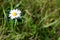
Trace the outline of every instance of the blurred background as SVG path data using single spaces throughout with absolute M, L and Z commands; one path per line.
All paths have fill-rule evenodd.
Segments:
M 0 40 L 60 40 L 60 0 L 0 0 Z M 22 13 L 21 14 L 22 18 L 21 19 L 17 19 L 17 23 L 15 26 L 14 21 L 15 23 L 14 19 L 12 22 L 11 19 L 7 16 L 9 16 L 9 13 L 12 7 L 12 9 L 17 9 L 21 10 Z M 14 31 L 12 31 L 13 28 Z

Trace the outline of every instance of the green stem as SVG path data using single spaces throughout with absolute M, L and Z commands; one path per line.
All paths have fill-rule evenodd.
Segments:
M 13 33 L 14 29 L 14 25 L 13 20 L 10 20 L 11 24 L 10 22 L 11 26 L 11 30 Z

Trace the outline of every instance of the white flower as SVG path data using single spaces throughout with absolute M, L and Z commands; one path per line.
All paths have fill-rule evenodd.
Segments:
M 21 11 L 17 9 L 14 9 L 10 11 L 9 17 L 12 19 L 19 18 L 20 17 L 21 19 Z

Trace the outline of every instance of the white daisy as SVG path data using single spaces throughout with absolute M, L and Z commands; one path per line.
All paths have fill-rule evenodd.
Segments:
M 17 9 L 14 9 L 10 11 L 9 17 L 12 19 L 19 18 L 20 17 L 21 19 L 21 11 Z

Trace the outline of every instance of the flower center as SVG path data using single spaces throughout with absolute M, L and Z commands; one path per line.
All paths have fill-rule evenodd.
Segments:
M 13 12 L 13 16 L 16 16 L 18 14 L 15 12 Z

